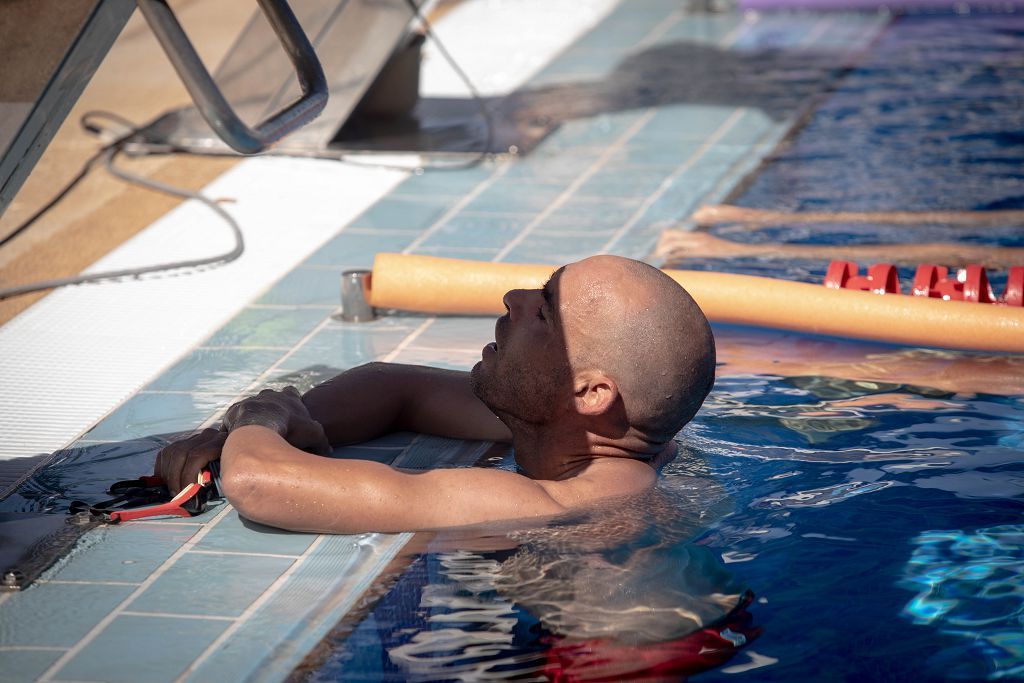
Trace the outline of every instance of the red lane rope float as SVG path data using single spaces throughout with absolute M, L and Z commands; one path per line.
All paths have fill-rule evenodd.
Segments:
M 1017 266 L 1010 269 L 1004 296 L 996 298 L 991 288 L 985 268 L 976 264 L 971 264 L 960 270 L 951 278 L 946 267 L 929 264 L 923 264 L 917 267 L 910 295 L 953 301 L 1024 306 L 1024 266 Z M 859 275 L 857 263 L 834 259 L 830 264 L 824 280 L 825 287 L 836 289 L 849 289 L 873 292 L 877 294 L 901 294 L 901 288 L 896 268 L 891 264 L 877 264 L 869 267 L 866 275 Z
M 1024 307 L 1017 305 L 979 305 L 965 301 L 946 301 L 928 296 L 880 296 L 869 291 L 830 288 L 819 285 L 753 276 L 681 270 L 664 271 L 686 288 L 712 321 L 784 329 L 858 339 L 865 339 L 920 346 L 1024 353 Z M 370 302 L 372 306 L 430 313 L 491 315 L 503 313 L 502 297 L 509 289 L 541 287 L 556 267 L 548 265 L 503 264 L 433 257 L 380 253 L 376 258 L 370 285 Z M 1010 303 L 1024 288 L 1024 273 L 1015 270 L 1005 298 Z

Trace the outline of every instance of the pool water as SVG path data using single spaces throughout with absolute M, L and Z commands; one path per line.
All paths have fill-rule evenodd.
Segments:
M 607 680 L 676 679 L 700 672 L 701 680 L 809 681 L 1004 680 L 1024 677 L 1024 357 L 899 347 L 718 325 L 719 380 L 700 415 L 680 435 L 681 455 L 665 469 L 657 493 L 642 501 L 619 501 L 536 530 L 495 529 L 474 538 L 436 539 L 385 579 L 358 617 L 345 623 L 294 678 L 317 680 L 571 680 L 604 673 Z M 844 78 L 803 127 L 733 199 L 741 205 L 790 210 L 971 210 L 1024 208 L 1020 179 L 1024 150 L 1024 17 L 1012 15 L 923 15 L 896 18 L 862 62 Z M 1021 227 L 780 226 L 758 231 L 720 230 L 731 239 L 815 243 L 900 243 L 936 240 L 1023 246 Z M 820 281 L 827 263 L 739 259 L 686 261 L 679 265 Z M 681 643 L 707 623 L 718 624 L 735 645 L 721 662 Z M 756 596 L 746 609 L 732 612 L 750 590 Z M 1005 274 L 990 273 L 1000 291 Z

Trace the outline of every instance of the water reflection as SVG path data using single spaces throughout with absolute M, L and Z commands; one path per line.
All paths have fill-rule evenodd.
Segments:
M 1024 632 L 1021 627 L 1024 622 L 1024 525 L 1002 525 L 969 531 L 957 530 L 923 532 L 913 542 L 913 553 L 905 568 L 902 585 L 918 592 L 904 607 L 902 615 L 916 624 L 936 627 L 943 633 L 962 639 L 960 645 L 939 652 L 934 658 L 943 663 L 952 679 L 1014 678 L 1024 677 Z
M 713 551 L 692 541 L 699 532 L 733 505 L 713 480 L 676 473 L 666 476 L 653 495 L 611 502 L 540 527 L 437 534 L 424 554 L 313 680 L 345 680 L 367 674 L 367 661 L 360 653 L 372 644 L 380 649 L 387 662 L 374 676 L 389 680 L 470 680 L 512 678 L 521 680 L 651 680 L 666 676 L 674 679 L 722 664 L 761 633 L 746 610 L 752 596 Z

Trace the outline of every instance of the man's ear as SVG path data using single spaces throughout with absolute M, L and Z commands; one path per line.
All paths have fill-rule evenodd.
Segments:
M 595 416 L 604 414 L 610 410 L 617 400 L 619 395 L 618 388 L 614 380 L 602 373 L 594 371 L 586 371 L 577 374 L 574 385 L 574 401 L 576 410 L 579 414 Z

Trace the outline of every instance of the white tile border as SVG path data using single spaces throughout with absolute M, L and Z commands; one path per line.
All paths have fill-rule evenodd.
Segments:
M 246 239 L 246 251 L 236 262 L 212 269 L 146 277 L 139 280 L 78 286 L 54 292 L 0 328 L 0 451 L 0 460 L 43 454 L 67 445 L 189 350 L 203 340 L 408 175 L 405 171 L 354 167 L 333 161 L 279 158 L 253 158 L 240 163 L 205 188 L 207 196 L 232 200 L 223 206 L 238 220 Z M 231 248 L 231 236 L 223 222 L 198 202 L 185 202 L 89 268 L 93 272 L 217 253 Z

